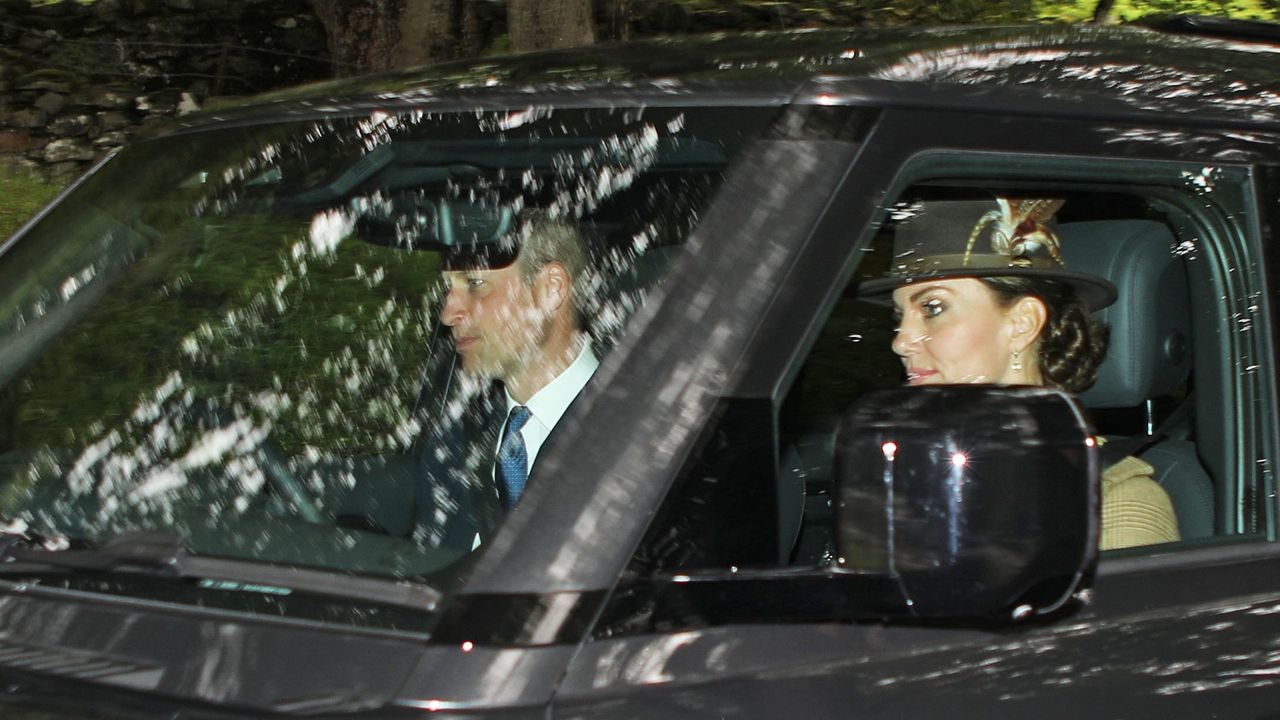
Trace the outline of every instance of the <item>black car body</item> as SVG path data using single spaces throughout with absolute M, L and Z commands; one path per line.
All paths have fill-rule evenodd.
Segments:
M 1274 468 L 1278 455 L 1273 227 L 1280 207 L 1280 45 L 1268 27 L 1185 19 L 1152 27 L 830 31 L 674 40 L 526 56 L 319 85 L 203 116 L 110 158 L 0 248 L 0 513 L 11 522 L 0 577 L 0 713 L 5 717 L 688 717 L 1232 717 L 1268 714 L 1280 695 L 1280 565 Z M 438 231 L 445 205 L 488 208 L 510 203 L 554 207 L 586 227 L 601 272 L 593 335 L 605 362 L 540 454 L 526 497 L 479 548 L 451 548 L 412 517 L 414 474 L 451 416 L 452 352 L 436 321 L 438 260 L 415 239 Z M 1075 402 L 1055 392 L 992 388 L 902 389 L 888 309 L 859 300 L 856 285 L 889 266 L 884 237 L 920 197 L 1009 190 L 1064 196 L 1063 229 L 1094 249 L 1067 259 L 1112 278 L 1128 301 L 1111 311 L 1115 376 Z M 1174 456 L 1168 482 L 1183 533 L 1181 542 L 1098 554 L 1096 428 L 1119 446 Z M 905 481 L 938 472 L 961 452 L 969 467 L 940 484 Z M 904 448 L 897 477 L 886 437 Z

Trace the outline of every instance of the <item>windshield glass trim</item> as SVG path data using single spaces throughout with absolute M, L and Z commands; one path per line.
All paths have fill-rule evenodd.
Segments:
M 203 620 L 262 623 L 309 630 L 339 631 L 346 635 L 356 635 L 364 637 L 425 642 L 431 638 L 431 633 L 412 630 L 392 629 L 322 620 L 281 614 L 269 615 L 253 611 L 162 601 L 125 594 L 43 586 L 34 582 L 0 578 L 0 592 L 16 598 L 45 598 L 68 602 L 89 603 L 106 608 L 185 616 Z M 183 582 L 175 577 L 174 582 Z M 31 572 L 31 576 L 42 573 Z
M 587 91 L 552 87 L 535 88 L 499 93 L 487 92 L 470 97 L 460 93 L 436 93 L 424 89 L 420 95 L 415 93 L 337 100 L 310 98 L 263 105 L 247 105 L 190 115 L 182 124 L 145 138 L 145 142 L 221 129 L 275 125 L 283 122 L 329 120 L 378 113 L 420 113 L 517 112 L 537 108 L 553 108 L 557 111 L 611 110 L 624 111 L 630 108 L 651 110 L 729 107 L 746 109 L 759 108 L 780 108 L 793 104 L 807 83 L 793 81 L 772 83 L 743 83 L 741 87 L 723 83 L 708 84 L 652 81 L 655 87 L 615 88 Z

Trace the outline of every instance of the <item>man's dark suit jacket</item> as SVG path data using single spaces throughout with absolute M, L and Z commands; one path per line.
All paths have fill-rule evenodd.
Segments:
M 353 487 L 340 499 L 335 513 L 338 524 L 403 537 L 414 537 L 427 546 L 467 553 L 474 547 L 477 532 L 483 542 L 493 532 L 502 516 L 502 501 L 493 478 L 494 449 L 504 420 L 505 403 L 500 384 L 472 399 L 458 418 L 439 416 L 426 418 L 427 428 L 414 450 L 338 461 L 328 470 L 332 475 L 349 474 L 355 477 Z
M 505 394 L 500 383 L 495 382 L 488 390 L 471 398 L 458 418 L 439 414 L 426 420 L 428 425 L 417 453 L 369 458 L 357 472 L 357 488 L 339 514 L 348 517 L 348 524 L 371 526 L 392 535 L 412 536 L 424 545 L 466 554 L 475 547 L 477 536 L 484 543 L 493 534 L 505 513 L 504 492 L 494 478 L 495 451 L 506 416 Z
M 495 384 L 489 391 L 471 399 L 459 418 L 437 418 L 436 425 L 428 430 L 419 460 L 414 485 L 414 533 L 429 545 L 466 552 L 471 550 L 478 534 L 482 542 L 487 540 L 503 516 L 502 499 L 493 475 L 494 453 L 504 421 L 505 398 L 500 385 Z

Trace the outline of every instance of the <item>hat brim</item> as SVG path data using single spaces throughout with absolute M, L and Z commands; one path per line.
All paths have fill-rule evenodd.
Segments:
M 962 268 L 909 275 L 897 275 L 871 279 L 858 284 L 857 293 L 861 299 L 881 304 L 891 303 L 891 292 L 905 285 L 943 279 L 1001 277 L 1028 277 L 1055 280 L 1071 285 L 1090 311 L 1096 311 L 1112 305 L 1118 297 L 1118 291 L 1112 283 L 1102 278 L 1089 274 L 1072 272 L 1067 270 L 1043 268 L 1015 268 L 1006 266 L 989 268 Z

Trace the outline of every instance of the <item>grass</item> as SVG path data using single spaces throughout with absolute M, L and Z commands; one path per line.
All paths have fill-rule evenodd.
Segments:
M 15 447 L 80 446 L 97 441 L 104 428 L 137 429 L 141 435 L 121 440 L 146 445 L 152 425 L 132 420 L 176 373 L 184 389 L 220 407 L 241 407 L 236 416 L 250 414 L 273 428 L 272 441 L 294 454 L 308 447 L 358 454 L 400 450 L 397 428 L 410 416 L 420 383 L 431 309 L 424 299 L 437 272 L 434 255 L 369 245 L 351 237 L 331 253 L 292 253 L 290 248 L 307 239 L 305 223 L 248 215 L 220 219 L 188 218 L 161 224 L 153 234 L 161 240 L 135 249 L 136 260 L 113 280 L 112 289 L 22 375 L 6 405 L 0 395 L 0 449 L 6 424 Z M 167 412 L 181 414 L 183 399 L 171 397 Z
M 30 171 L 23 168 L 0 164 L 0 242 L 9 237 L 48 202 L 53 199 L 62 188 L 61 184 L 47 181 Z

